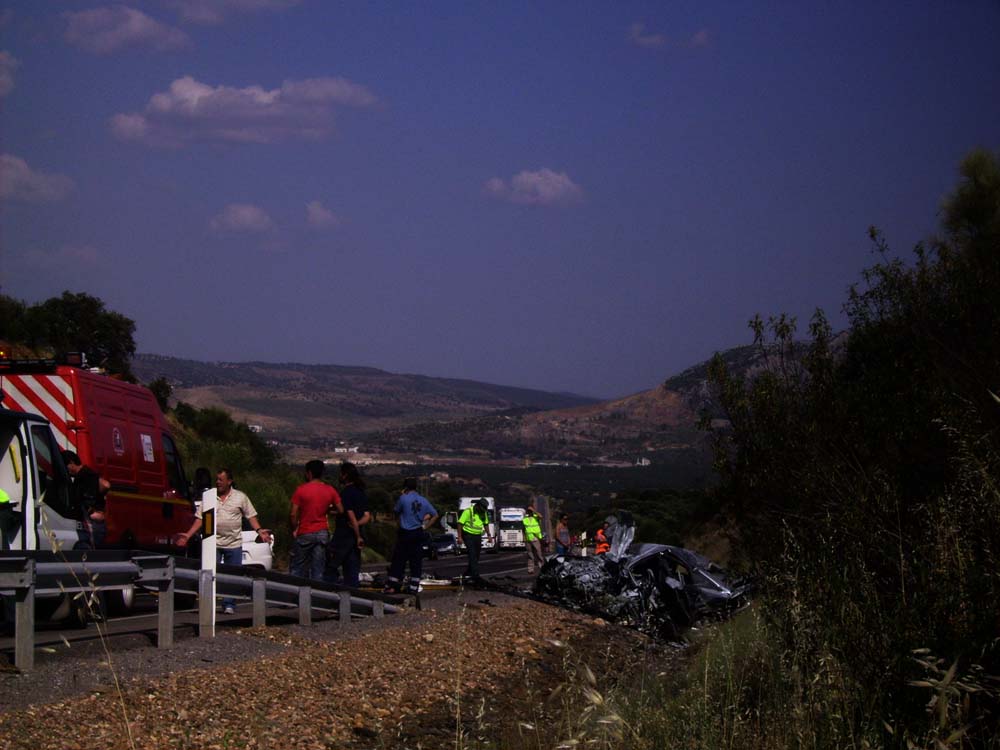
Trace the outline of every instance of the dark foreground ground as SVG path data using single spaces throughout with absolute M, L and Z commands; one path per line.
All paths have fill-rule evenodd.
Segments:
M 492 592 L 464 591 L 425 596 L 423 611 L 408 610 L 380 621 L 364 619 L 342 629 L 336 620 L 258 629 L 229 625 L 212 641 L 183 637 L 169 650 L 156 650 L 145 636 L 116 637 L 106 643 L 62 644 L 45 653 L 32 673 L 0 672 L 0 746 L 25 749 L 202 748 L 423 748 L 556 747 L 570 685 L 599 686 L 612 677 L 633 674 L 643 661 L 656 661 L 658 669 L 678 655 L 674 649 L 657 645 L 637 633 L 557 608 Z M 591 706 L 600 698 L 589 692 Z M 601 676 L 598 684 L 589 673 Z

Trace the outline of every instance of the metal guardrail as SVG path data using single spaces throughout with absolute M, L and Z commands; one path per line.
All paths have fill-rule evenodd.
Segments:
M 0 552 L 0 594 L 15 598 L 15 666 L 22 671 L 32 670 L 34 662 L 35 598 L 39 597 L 88 595 L 96 591 L 121 590 L 131 585 L 158 592 L 157 648 L 172 648 L 174 621 L 174 593 L 188 593 L 199 597 L 199 636 L 214 636 L 214 599 L 203 594 L 211 589 L 212 571 L 202 569 L 198 560 L 148 552 L 103 550 L 86 552 Z M 395 612 L 402 598 L 352 590 L 344 587 L 253 568 L 219 565 L 215 574 L 217 596 L 252 601 L 253 626 L 266 625 L 266 606 L 272 605 L 297 608 L 300 624 L 311 625 L 313 611 L 336 615 L 343 626 L 349 623 L 353 615 L 379 618 Z

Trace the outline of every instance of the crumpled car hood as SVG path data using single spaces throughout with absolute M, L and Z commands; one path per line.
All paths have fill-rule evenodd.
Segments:
M 730 573 L 703 556 L 688 549 L 666 545 L 644 543 L 627 546 L 614 556 L 610 554 L 590 557 L 554 556 L 545 563 L 535 583 L 533 594 L 539 599 L 631 626 L 656 637 L 676 638 L 682 630 L 703 620 L 725 617 L 747 605 L 752 591 L 751 583 Z M 615 530 L 614 541 L 631 540 L 634 527 L 629 516 Z M 612 551 L 618 551 L 612 541 Z

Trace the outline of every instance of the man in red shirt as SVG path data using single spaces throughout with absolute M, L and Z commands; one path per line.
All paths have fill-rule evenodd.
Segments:
M 322 580 L 326 559 L 326 549 L 329 538 L 328 513 L 332 511 L 339 514 L 343 512 L 341 499 L 336 489 L 322 481 L 324 466 L 323 461 L 313 460 L 306 464 L 305 470 L 306 482 L 297 488 L 291 499 L 290 521 L 295 539 L 291 553 L 290 573 L 299 577 Z

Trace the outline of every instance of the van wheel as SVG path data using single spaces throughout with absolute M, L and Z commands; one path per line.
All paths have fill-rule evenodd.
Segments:
M 134 585 L 130 584 L 123 589 L 106 592 L 107 605 L 111 614 L 125 614 L 130 612 L 133 608 L 135 603 L 136 589 Z

